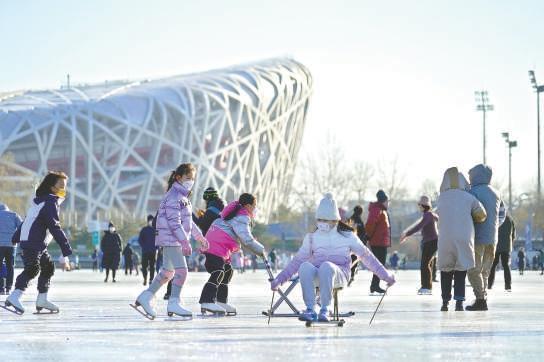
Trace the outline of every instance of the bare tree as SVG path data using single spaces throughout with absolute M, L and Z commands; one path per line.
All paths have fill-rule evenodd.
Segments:
M 437 200 L 439 193 L 439 187 L 436 183 L 436 182 L 431 179 L 425 179 L 422 184 L 420 189 L 419 190 L 420 195 L 417 196 L 425 195 L 428 196 L 433 200 Z
M 400 200 L 406 198 L 408 195 L 408 191 L 405 185 L 405 179 L 406 173 L 400 166 L 398 160 L 398 155 L 391 161 L 387 161 L 383 160 L 379 161 L 376 168 L 377 174 L 377 178 L 376 183 L 378 188 L 384 190 L 392 200 Z

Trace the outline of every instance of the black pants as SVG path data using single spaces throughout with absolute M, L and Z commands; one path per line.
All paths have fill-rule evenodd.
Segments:
M 133 265 L 132 260 L 127 261 L 125 257 L 125 275 L 127 275 L 130 271 L 130 275 L 132 275 L 133 267 Z
M 385 247 L 375 246 L 371 246 L 371 250 L 372 252 L 380 262 L 383 265 L 385 265 L 387 252 L 387 248 Z M 371 286 L 371 290 L 373 290 L 380 287 L 379 286 L 380 280 L 378 276 L 374 274 L 372 279 Z
M 116 273 L 117 269 L 115 268 L 110 269 L 112 270 L 112 280 L 115 281 Z M 107 282 L 107 280 L 109 276 L 110 268 L 105 268 L 106 270 L 106 275 L 105 279 Z
M 454 299 L 457 301 L 465 301 L 465 280 L 467 272 L 465 271 L 452 271 L 448 272 L 442 271 L 440 272 L 441 280 L 442 298 L 444 302 L 450 301 L 452 297 L 451 293 L 452 285 L 453 280 L 454 282 Z
M 38 281 L 38 289 L 39 293 L 47 293 L 50 285 L 50 280 L 54 273 L 55 267 L 53 262 L 46 249 L 42 251 L 27 249 L 22 249 L 22 258 L 24 266 L 23 270 L 16 279 L 15 288 L 24 291 L 28 286 L 29 282 L 39 274 Z
M 6 278 L 6 284 L 0 287 L 4 288 L 7 292 L 12 288 L 14 276 L 14 259 L 13 255 L 14 249 L 15 248 L 7 246 L 9 247 L 0 247 L 0 269 L 4 261 L 5 261 L 7 273 Z
M 432 289 L 432 261 L 435 254 L 437 250 L 437 240 L 433 240 L 422 243 L 422 254 L 420 266 L 421 283 L 421 287 L 425 289 Z
M 148 252 L 142 253 L 142 272 L 144 279 L 144 281 L 147 281 L 148 269 L 149 267 L 149 281 L 152 281 L 154 277 L 155 271 L 156 255 L 156 251 L 151 251 L 153 252 Z
M 351 280 L 353 280 L 359 264 L 358 261 L 356 264 L 357 259 L 358 259 L 357 255 L 353 254 L 351 254 L 351 269 L 350 267 L 351 275 Z
M 505 289 L 511 289 L 511 272 L 509 263 L 510 261 L 510 253 L 504 252 L 500 252 L 495 254 L 494 260 L 491 268 L 490 273 L 488 280 L 488 288 L 492 288 L 495 278 L 495 271 L 500 259 L 504 272 Z
M 211 254 L 205 253 L 206 256 L 205 267 L 210 276 L 202 291 L 199 303 L 212 303 L 216 301 L 223 303 L 227 303 L 228 295 L 228 286 L 233 274 L 233 270 L 230 264 L 226 263 L 221 257 Z

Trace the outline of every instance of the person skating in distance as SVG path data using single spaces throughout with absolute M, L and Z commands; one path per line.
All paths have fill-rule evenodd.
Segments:
M 271 290 L 277 290 L 279 286 L 290 279 L 292 275 L 298 272 L 306 309 L 302 314 L 301 319 L 308 321 L 318 321 L 327 322 L 329 309 L 332 297 L 333 289 L 346 286 L 350 277 L 351 253 L 356 254 L 367 268 L 390 286 L 396 282 L 393 273 L 389 272 L 355 234 L 354 229 L 341 222 L 337 206 L 332 194 L 326 193 L 316 210 L 316 231 L 305 236 L 303 243 L 296 255 L 286 267 L 271 283 Z M 315 310 L 316 298 L 315 289 L 317 285 L 319 289 L 321 307 L 318 315 Z
M 36 190 L 35 197 L 24 221 L 18 228 L 12 239 L 13 244 L 20 243 L 23 265 L 23 270 L 16 279 L 15 289 L 8 297 L 5 302 L 6 308 L 12 307 L 11 311 L 21 315 L 25 310 L 20 300 L 30 281 L 39 275 L 38 280 L 38 296 L 36 302 L 36 308 L 38 312 L 44 309 L 54 313 L 59 313 L 59 307 L 47 300 L 51 277 L 54 273 L 55 267 L 47 250 L 48 245 L 53 238 L 59 244 L 65 263 L 69 263 L 68 256 L 72 254 L 72 250 L 69 241 L 61 228 L 59 218 L 59 206 L 65 199 L 68 176 L 62 172 L 49 172 L 44 178 Z

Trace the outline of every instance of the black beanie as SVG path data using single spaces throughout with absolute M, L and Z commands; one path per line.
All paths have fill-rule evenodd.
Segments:
M 150 214 L 150 215 L 147 216 L 147 220 L 148 222 L 154 220 L 154 216 Z
M 108 227 L 115 227 L 115 226 L 110 220 Z
M 380 202 L 384 202 L 388 200 L 389 199 L 385 192 L 383 190 L 379 190 L 376 195 L 377 201 Z
M 212 187 L 209 187 L 204 191 L 203 198 L 206 201 L 218 198 L 218 193 L 216 189 Z

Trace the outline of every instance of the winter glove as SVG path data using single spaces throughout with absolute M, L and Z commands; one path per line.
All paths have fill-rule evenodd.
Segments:
M 271 285 L 271 290 L 273 291 L 277 291 L 281 283 L 278 283 L 280 282 L 276 279 L 274 279 L 270 281 Z
M 396 283 L 395 277 L 393 273 L 389 273 L 388 277 L 385 280 L 387 284 L 388 287 L 390 287 Z
M 184 256 L 190 256 L 192 253 L 192 248 L 189 242 L 185 241 L 183 242 L 182 243 L 182 252 Z
M 201 245 L 199 249 L 200 252 L 202 253 L 206 252 L 209 248 L 209 243 L 205 237 L 203 236 L 201 236 L 196 239 L 200 242 Z

